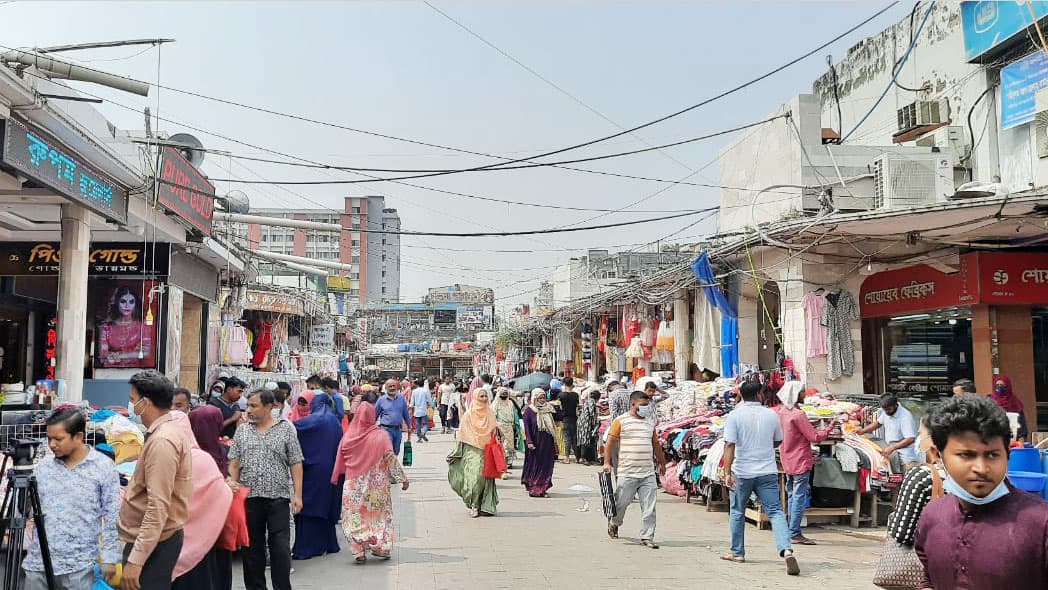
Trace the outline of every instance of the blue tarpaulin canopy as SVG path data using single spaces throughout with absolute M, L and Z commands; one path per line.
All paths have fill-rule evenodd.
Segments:
M 739 363 L 737 343 L 738 339 L 738 324 L 737 313 L 727 298 L 717 285 L 709 260 L 708 252 L 704 250 L 692 264 L 691 268 L 700 283 L 709 302 L 721 312 L 721 370 L 725 377 L 737 377 Z

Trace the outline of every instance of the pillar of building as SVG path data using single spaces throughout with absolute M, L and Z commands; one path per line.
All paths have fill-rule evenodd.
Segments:
M 1031 311 L 1030 306 L 1001 306 L 977 305 L 972 307 L 973 366 L 977 391 L 988 395 L 993 389 L 993 380 L 996 375 L 1006 375 L 1011 379 L 1014 391 L 1027 409 L 1026 419 L 1032 426 L 1036 420 L 1036 400 Z
M 83 399 L 83 384 L 84 360 L 86 349 L 88 278 L 90 243 L 90 212 L 82 206 L 66 203 L 61 209 L 61 229 L 60 262 L 57 312 L 56 379 L 64 383 L 63 402 L 78 402 Z
M 674 341 L 674 370 L 677 381 L 682 381 L 691 378 L 688 371 L 692 356 L 692 338 L 690 326 L 690 312 L 689 300 L 692 296 L 691 291 L 681 289 L 674 301 L 673 308 L 674 315 L 673 319 Z

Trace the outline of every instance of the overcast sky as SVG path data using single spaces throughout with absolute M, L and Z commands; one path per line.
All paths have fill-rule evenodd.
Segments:
M 178 40 L 159 49 L 123 48 L 65 54 L 101 69 L 200 93 L 378 133 L 515 158 L 585 142 L 663 116 L 760 75 L 848 29 L 886 4 L 857 2 L 744 3 L 568 2 L 433 3 L 437 7 L 565 92 L 558 90 L 423 3 L 249 2 L 0 3 L 5 47 L 28 47 L 121 39 L 170 37 Z M 663 239 L 691 241 L 715 229 L 715 220 L 692 217 L 614 229 L 513 238 L 403 238 L 401 300 L 418 301 L 428 287 L 459 283 L 493 287 L 501 305 L 531 300 L 539 281 L 586 248 L 607 247 Z M 494 160 L 319 126 L 164 91 L 146 98 L 80 85 L 110 100 L 98 107 L 121 129 L 143 129 L 142 107 L 148 105 L 161 116 L 263 148 L 329 164 L 395 169 L 462 168 L 491 164 Z M 342 207 L 343 196 L 382 195 L 399 211 L 405 230 L 462 232 L 527 230 L 569 225 L 595 225 L 666 215 L 658 213 L 618 213 L 587 221 L 601 213 L 543 209 L 478 201 L 386 182 L 322 186 L 238 186 L 219 182 L 219 193 L 241 187 L 257 207 Z M 461 174 L 408 181 L 418 185 L 508 200 L 586 208 L 615 209 L 662 191 L 632 209 L 648 211 L 704 208 L 718 204 L 718 190 L 541 168 L 528 170 Z M 911 5 L 901 3 L 857 33 L 804 62 L 731 97 L 640 132 L 559 156 L 567 159 L 635 149 L 685 139 L 759 120 L 795 94 L 811 91 L 811 81 L 826 71 L 826 53 L 840 59 L 853 44 L 904 17 Z M 595 170 L 676 180 L 708 166 L 689 180 L 717 184 L 716 155 L 729 136 L 662 151 L 578 165 Z M 203 167 L 211 177 L 276 180 L 349 180 L 360 176 L 257 163 L 209 155 Z M 162 132 L 192 132 L 209 148 L 266 158 L 273 154 L 170 123 L 160 123 Z M 528 253 L 491 253 L 496 249 L 532 251 Z

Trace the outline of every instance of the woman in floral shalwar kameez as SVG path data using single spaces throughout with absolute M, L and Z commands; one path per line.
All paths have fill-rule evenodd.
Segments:
M 368 550 L 376 557 L 387 559 L 391 556 L 394 534 L 391 486 L 396 483 L 402 483 L 402 490 L 408 490 L 409 483 L 395 454 L 389 437 L 377 424 L 375 409 L 372 404 L 365 402 L 358 407 L 353 420 L 341 441 L 332 478 L 334 484 L 344 477 L 341 524 L 357 563 L 365 562 Z

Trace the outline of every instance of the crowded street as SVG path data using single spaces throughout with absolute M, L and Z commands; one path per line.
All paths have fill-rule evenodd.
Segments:
M 1048 1 L 682 1 L 559 2 L 440 0 L 0 1 L 0 590 L 564 589 L 1047 590 L 1048 579 Z
M 626 590 L 690 586 L 700 582 L 702 587 L 718 590 L 762 588 L 795 589 L 830 587 L 846 590 L 870 590 L 879 542 L 838 532 L 842 528 L 809 529 L 808 534 L 820 544 L 800 553 L 804 569 L 800 578 L 783 576 L 780 560 L 776 559 L 772 531 L 749 532 L 751 561 L 737 565 L 717 559 L 728 543 L 727 513 L 707 513 L 705 507 L 663 494 L 658 501 L 658 537 L 661 547 L 654 553 L 637 544 L 638 516 L 626 517 L 622 537 L 614 542 L 606 536 L 595 467 L 557 464 L 549 498 L 529 498 L 519 484 L 519 468 L 511 472 L 512 478 L 498 483 L 500 499 L 498 516 L 471 520 L 463 503 L 448 486 L 445 458 L 454 444 L 450 435 L 432 434 L 432 443 L 415 444 L 414 465 L 406 470 L 411 481 L 410 490 L 395 494 L 393 511 L 398 535 L 391 561 L 369 560 L 364 566 L 354 566 L 346 544 L 338 554 L 294 562 L 293 587 L 318 590 L 338 587 L 336 579 L 351 587 L 404 590 L 423 588 L 442 590 L 480 587 L 506 589 L 564 589 L 610 587 Z M 574 485 L 590 489 L 585 492 L 570 491 Z M 238 580 L 233 588 L 245 588 Z

